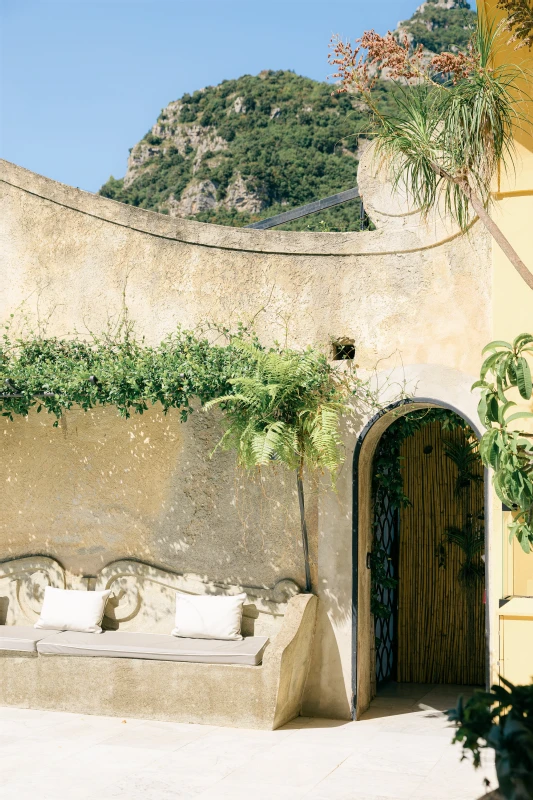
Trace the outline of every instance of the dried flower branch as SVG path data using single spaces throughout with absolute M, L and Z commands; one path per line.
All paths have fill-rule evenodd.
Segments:
M 407 36 L 398 39 L 389 31 L 384 38 L 373 30 L 365 32 L 359 41 L 363 49 L 367 51 L 367 59 L 372 69 L 387 69 L 393 79 L 404 79 L 409 80 L 419 78 L 421 74 L 423 54 L 423 48 L 420 44 L 413 50 Z
M 334 36 L 330 43 L 329 64 L 338 70 L 331 77 L 339 79 L 337 92 L 342 93 L 351 90 L 360 93 L 368 100 L 368 95 L 374 87 L 383 70 L 387 70 L 387 76 L 395 80 L 402 79 L 408 81 L 424 79 L 423 58 L 423 49 L 421 44 L 413 50 L 407 36 L 398 41 L 390 31 L 383 37 L 373 30 L 365 32 L 361 38 L 355 40 L 355 46 L 342 40 L 339 36 Z
M 471 39 L 466 53 L 459 53 L 443 52 L 433 57 L 430 62 L 430 68 L 439 75 L 444 76 L 450 76 L 454 85 L 463 80 L 484 71 L 484 69 L 481 64 L 481 54 L 474 46 L 474 41 Z M 489 71 L 492 68 L 484 68 Z
M 530 48 L 533 46 L 533 7 L 528 0 L 499 0 L 497 7 L 505 12 L 507 16 L 504 24 L 506 30 L 512 34 L 509 43 L 517 43 L 515 49 L 519 49 L 526 46 Z
M 348 41 L 344 41 L 338 36 L 333 36 L 330 42 L 330 52 L 328 56 L 329 64 L 338 70 L 331 77 L 338 79 L 336 93 L 346 93 L 351 89 L 368 98 L 377 81 L 377 75 L 370 76 L 369 65 L 359 46 L 354 46 Z
M 339 79 L 337 92 L 342 93 L 351 90 L 366 96 L 372 91 L 380 75 L 385 72 L 387 78 L 397 81 L 435 83 L 437 78 L 443 86 L 442 77 L 451 77 L 454 84 L 483 70 L 480 54 L 476 49 L 474 39 L 470 42 L 466 53 L 458 53 L 444 52 L 429 59 L 425 59 L 422 44 L 413 49 L 407 36 L 399 40 L 389 31 L 385 37 L 379 35 L 373 30 L 365 32 L 360 38 L 355 40 L 355 47 L 335 36 L 330 43 L 329 63 L 338 70 L 331 77 Z

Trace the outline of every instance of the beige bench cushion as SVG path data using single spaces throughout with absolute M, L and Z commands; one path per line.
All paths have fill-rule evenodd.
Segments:
M 38 653 L 44 655 L 67 655 L 91 657 L 114 657 L 204 663 L 223 664 L 260 665 L 268 637 L 249 637 L 236 641 L 211 640 L 179 638 L 167 635 L 114 631 L 108 631 L 98 634 L 65 631 L 38 641 L 37 648 Z
M 0 625 L 0 651 L 11 651 L 37 654 L 36 643 L 46 637 L 52 638 L 50 631 L 42 630 L 38 630 L 31 626 Z

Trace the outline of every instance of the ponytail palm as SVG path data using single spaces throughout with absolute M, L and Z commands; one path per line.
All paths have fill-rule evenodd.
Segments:
M 207 409 L 216 405 L 222 409 L 226 429 L 218 446 L 236 451 L 239 465 L 248 471 L 269 465 L 279 465 L 295 471 L 300 510 L 302 542 L 305 562 L 306 591 L 311 591 L 311 582 L 303 482 L 304 470 L 329 472 L 333 479 L 344 458 L 344 451 L 339 429 L 340 417 L 349 408 L 346 402 L 347 385 L 339 373 L 330 366 L 325 356 L 310 348 L 303 352 L 275 349 L 265 350 L 255 341 L 233 340 L 232 345 L 246 367 L 242 374 L 229 379 L 234 391 L 207 403 Z
M 446 213 L 466 232 L 476 214 L 529 287 L 533 289 L 533 276 L 487 211 L 491 201 L 491 183 L 500 164 L 507 168 L 513 166 L 514 148 L 513 127 L 521 124 L 524 118 L 521 108 L 524 99 L 518 85 L 524 71 L 515 66 L 497 65 L 495 59 L 499 29 L 486 23 L 481 15 L 467 54 L 442 53 L 427 62 L 421 49 L 412 50 L 408 41 L 398 42 L 391 33 L 382 38 L 372 31 L 364 34 L 356 48 L 339 40 L 335 41 L 331 62 L 337 69 L 335 76 L 340 78 L 340 91 L 357 91 L 374 115 L 376 150 L 388 166 L 395 188 L 402 186 L 415 206 L 426 215 L 442 198 Z M 385 67 L 397 82 L 394 113 L 383 113 L 375 102 L 373 91 L 377 75 Z

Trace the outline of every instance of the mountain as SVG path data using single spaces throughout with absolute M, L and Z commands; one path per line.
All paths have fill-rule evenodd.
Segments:
M 356 184 L 359 141 L 368 129 L 368 113 L 357 99 L 344 95 L 332 95 L 332 86 L 286 71 L 265 70 L 256 76 L 247 75 L 187 94 L 164 108 L 154 126 L 131 150 L 125 177 L 119 180 L 111 177 L 99 191 L 103 196 L 161 213 L 224 225 L 241 226 L 352 187 Z M 475 17 L 466 0 L 429 0 L 417 9 L 411 20 L 399 23 L 398 31 L 433 52 L 466 48 Z M 291 223 L 283 228 L 295 230 L 357 230 L 359 225 L 359 201 L 348 203 Z M 380 104 L 385 108 L 391 103 L 392 85 L 383 79 L 378 86 Z
M 418 8 L 410 19 L 398 24 L 398 32 L 404 32 L 411 38 L 415 44 L 422 44 L 425 49 L 433 53 L 448 51 L 465 51 L 477 16 L 466 0 L 428 0 Z

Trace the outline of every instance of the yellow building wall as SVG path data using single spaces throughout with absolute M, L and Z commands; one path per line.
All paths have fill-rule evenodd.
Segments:
M 507 597 L 516 598 L 498 608 L 498 621 L 500 641 L 500 663 L 493 667 L 491 679 L 496 679 L 496 671 L 514 683 L 529 683 L 533 678 L 533 554 L 525 555 L 517 542 L 509 542 L 507 526 L 510 514 L 501 510 L 501 504 L 494 502 L 493 508 L 494 527 L 491 538 L 495 545 L 492 553 L 492 586 L 501 599 Z M 501 169 L 494 186 L 492 216 L 529 269 L 533 272 L 533 98 L 533 58 L 533 51 L 525 47 L 517 50 L 515 43 L 509 43 L 510 35 L 504 31 L 499 35 L 496 59 L 498 64 L 513 64 L 524 70 L 524 78 L 522 82 L 521 111 L 525 118 L 515 130 L 516 155 L 513 164 L 508 165 L 508 170 Z M 521 332 L 533 332 L 533 292 L 528 288 L 497 245 L 492 243 L 493 284 L 493 339 L 513 340 Z M 497 7 L 497 0 L 485 0 L 477 7 L 498 25 L 504 15 Z M 495 546 L 499 539 L 502 548 Z
M 533 98 L 533 81 L 533 51 L 526 48 L 515 49 L 515 44 L 509 42 L 509 34 L 503 30 L 498 37 L 497 44 L 496 63 L 514 64 L 524 70 L 525 76 L 521 84 L 524 93 L 521 98 L 520 109 L 525 118 L 515 130 L 516 155 L 513 163 L 500 170 L 494 189 L 493 217 L 529 269 L 533 272 Z M 493 244 L 494 338 L 512 339 L 523 331 L 533 332 L 533 295 L 498 246 Z M 502 12 L 497 9 L 497 0 L 484 0 L 483 5 L 487 16 L 497 24 L 502 21 Z
M 531 599 L 530 607 L 527 611 L 527 616 L 500 616 L 500 675 L 517 685 L 531 683 L 533 676 L 533 620 L 530 615 L 533 602 Z

